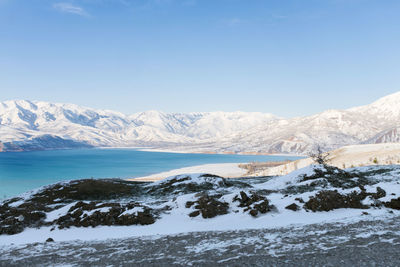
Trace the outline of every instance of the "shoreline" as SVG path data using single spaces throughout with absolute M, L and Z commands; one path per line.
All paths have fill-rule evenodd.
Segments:
M 274 153 L 250 152 L 232 152 L 226 151 L 226 152 L 204 151 L 185 151 L 170 149 L 155 148 L 133 147 L 93 147 L 93 149 L 106 149 L 104 150 L 111 149 L 131 149 L 139 151 L 148 152 L 172 153 L 183 154 L 207 154 L 228 155 L 242 155 L 247 156 L 245 155 L 274 156 L 278 156 L 299 157 L 306 157 L 305 155 L 297 154 Z
M 222 155 L 242 155 L 247 156 L 245 155 L 254 156 L 277 156 L 300 157 L 306 157 L 306 155 L 299 154 L 285 153 L 275 153 L 253 152 L 255 151 L 245 152 L 221 151 L 222 152 L 210 151 L 203 151 L 189 150 L 185 151 L 173 149 L 154 148 L 148 147 L 112 146 L 95 146 L 91 147 L 84 147 L 72 148 L 68 147 L 60 148 L 51 148 L 31 150 L 8 150 L 0 149 L 0 153 L 14 153 L 29 152 L 46 151 L 69 150 L 95 149 L 104 150 L 116 149 L 125 150 L 133 150 L 147 152 L 173 153 L 180 154 L 206 154 L 213 155 L 211 154 Z

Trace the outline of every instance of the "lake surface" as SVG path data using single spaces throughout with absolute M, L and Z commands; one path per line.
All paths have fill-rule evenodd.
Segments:
M 206 154 L 188 154 L 157 152 L 148 152 L 131 149 L 83 149 L 81 150 L 65 150 L 22 152 L 14 152 L 0 153 L 0 199 L 8 198 L 35 188 L 46 185 L 65 180 L 84 178 L 126 178 L 143 176 L 179 168 L 197 165 L 215 163 L 236 163 L 258 161 L 279 161 L 289 159 L 296 159 L 299 157 L 281 156 L 244 155 Z

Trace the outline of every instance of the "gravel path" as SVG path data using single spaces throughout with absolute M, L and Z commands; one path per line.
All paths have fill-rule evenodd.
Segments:
M 219 232 L 200 232 L 169 236 L 158 236 L 138 238 L 117 239 L 104 241 L 88 242 L 77 241 L 73 242 L 59 242 L 39 243 L 20 246 L 6 246 L 0 247 L 0 266 L 55 266 L 59 265 L 80 266 L 191 266 L 241 266 L 245 265 L 258 266 L 388 266 L 400 266 L 400 217 L 396 216 L 389 219 L 374 221 L 365 221 L 349 224 L 322 224 L 288 228 Z

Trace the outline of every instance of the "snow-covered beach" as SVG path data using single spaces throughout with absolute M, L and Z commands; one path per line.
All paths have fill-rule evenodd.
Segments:
M 239 167 L 240 164 L 236 163 L 222 163 L 220 164 L 206 164 L 176 169 L 169 171 L 141 177 L 126 179 L 132 181 L 156 181 L 164 179 L 168 177 L 182 174 L 186 174 L 207 173 L 212 174 L 227 178 L 236 178 L 246 176 L 247 170 Z

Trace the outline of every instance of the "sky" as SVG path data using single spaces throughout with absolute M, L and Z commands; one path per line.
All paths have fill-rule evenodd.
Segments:
M 285 117 L 304 116 L 330 109 L 342 109 L 370 103 L 383 96 L 400 91 L 400 1 L 396 0 L 57 0 L 0 0 L 0 101 L 22 99 L 70 103 L 96 108 L 116 110 L 128 114 L 146 110 L 157 110 L 168 112 L 227 111 L 250 111 L 267 112 Z

